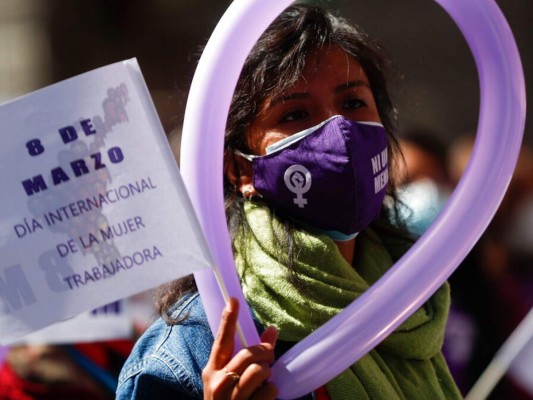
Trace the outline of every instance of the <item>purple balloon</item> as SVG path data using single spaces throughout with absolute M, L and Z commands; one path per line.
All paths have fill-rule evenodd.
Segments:
M 181 173 L 216 264 L 219 271 L 205 270 L 195 273 L 195 278 L 212 332 L 217 332 L 222 310 L 225 303 L 224 299 L 228 294 L 238 299 L 241 305 L 246 304 L 236 271 L 225 216 L 223 190 L 223 152 L 225 127 L 232 97 L 240 72 L 247 56 L 262 33 L 268 26 L 291 2 L 290 0 L 280 1 L 245 1 L 234 1 L 217 25 L 201 57 L 192 82 L 185 113 L 181 147 L 180 165 Z M 250 313 L 242 306 L 239 315 L 239 325 L 242 332 L 241 341 L 244 346 L 259 344 L 259 338 Z
M 349 367 L 380 342 L 415 311 L 443 284 L 472 248 L 492 219 L 508 186 L 518 157 L 525 121 L 525 87 L 522 67 L 512 32 L 494 0 L 435 0 L 451 15 L 463 33 L 473 53 L 479 72 L 481 101 L 477 136 L 472 157 L 463 177 L 442 213 L 414 247 L 399 260 L 394 267 L 359 298 L 338 315 L 296 345 L 273 365 L 273 381 L 278 386 L 280 398 L 287 399 L 301 396 L 321 386 Z M 220 21 L 204 51 L 193 80 L 186 110 L 182 141 L 181 172 L 220 273 L 203 271 L 195 275 L 212 330 L 216 332 L 224 302 L 216 281 L 222 281 L 229 294 L 245 304 L 234 265 L 223 206 L 223 146 L 225 126 L 232 96 L 240 71 L 247 55 L 263 31 L 293 1 L 235 0 Z M 244 345 L 255 345 L 259 340 L 249 313 L 241 311 L 239 318 Z

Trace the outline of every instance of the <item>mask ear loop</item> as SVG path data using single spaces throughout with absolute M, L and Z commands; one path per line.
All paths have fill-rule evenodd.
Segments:
M 252 201 L 254 197 L 262 197 L 251 184 L 247 185 L 245 189 L 241 192 L 243 196 L 243 198 L 247 201 Z M 234 154 L 238 156 L 240 156 L 251 162 L 256 158 L 260 156 L 245 154 L 238 150 L 234 150 Z
M 234 152 L 235 155 L 240 156 L 251 162 L 256 158 L 260 156 L 255 155 L 251 155 L 247 154 L 244 153 L 239 150 L 235 149 Z

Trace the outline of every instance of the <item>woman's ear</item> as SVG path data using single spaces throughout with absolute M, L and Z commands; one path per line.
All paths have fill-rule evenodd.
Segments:
M 253 187 L 253 170 L 251 162 L 243 157 L 237 155 L 231 150 L 226 150 L 224 154 L 224 172 L 228 180 L 242 193 L 255 193 L 255 189 Z

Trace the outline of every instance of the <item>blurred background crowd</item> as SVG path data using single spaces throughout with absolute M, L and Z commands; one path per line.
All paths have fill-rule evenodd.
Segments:
M 161 120 L 175 154 L 179 157 L 181 126 L 188 90 L 201 49 L 230 1 L 226 0 L 0 0 L 0 103 L 45 86 L 110 63 L 137 56 Z M 401 190 L 401 199 L 405 204 L 404 215 L 412 232 L 420 236 L 441 211 L 465 169 L 474 144 L 479 106 L 479 89 L 474 61 L 458 28 L 436 2 L 427 0 L 332 0 L 315 2 L 335 9 L 381 41 L 390 56 L 397 74 L 394 90 L 400 114 L 400 134 L 406 163 Z M 484 235 L 450 279 L 452 287 L 452 307 L 444 350 L 451 369 L 462 391 L 466 394 L 500 347 L 533 305 L 533 119 L 529 111 L 523 146 L 515 173 L 501 206 Z M 12 347 L 0 370 L 0 399 L 112 398 L 113 383 L 135 338 L 154 317 L 150 292 L 134 298 L 132 309 L 136 319 L 135 333 L 129 338 L 104 342 L 61 345 L 32 345 Z M 526 92 L 533 90 L 533 31 L 530 26 L 533 15 L 533 2 L 529 0 L 497 0 L 512 28 L 522 56 L 526 78 Z M 533 341 L 529 343 L 492 393 L 490 399 L 533 399 Z

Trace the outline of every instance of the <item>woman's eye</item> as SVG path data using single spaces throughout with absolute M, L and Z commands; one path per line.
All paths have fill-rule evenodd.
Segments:
M 355 98 L 351 99 L 349 99 L 343 102 L 343 108 L 353 110 L 355 110 L 366 106 L 366 104 L 363 100 Z
M 309 114 L 308 112 L 302 109 L 298 109 L 285 114 L 284 114 L 280 120 L 280 123 L 297 121 L 307 117 Z

